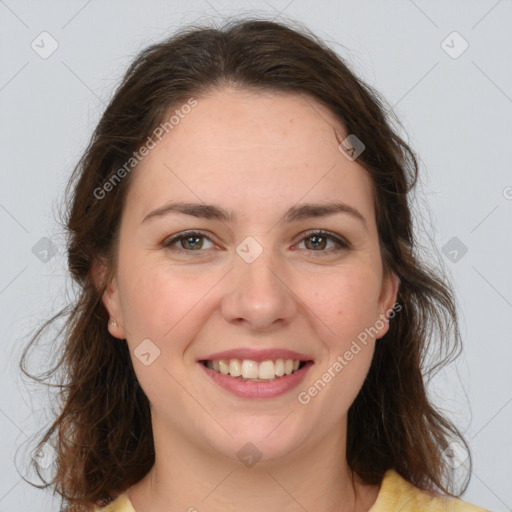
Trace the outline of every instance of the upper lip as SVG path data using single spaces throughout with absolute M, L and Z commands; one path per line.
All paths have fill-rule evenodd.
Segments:
M 228 359 L 245 359 L 260 362 L 268 360 L 285 359 L 289 359 L 303 361 L 311 361 L 314 359 L 307 355 L 286 349 L 262 349 L 239 348 L 237 349 L 227 350 L 215 353 L 198 360 L 200 361 Z

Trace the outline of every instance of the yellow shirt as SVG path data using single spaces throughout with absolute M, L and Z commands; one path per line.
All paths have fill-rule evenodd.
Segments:
M 491 511 L 471 504 L 460 499 L 436 495 L 419 489 L 407 481 L 391 468 L 385 474 L 376 501 L 368 512 L 487 512 Z M 114 501 L 105 507 L 95 509 L 99 512 L 136 512 L 126 494 L 124 492 Z

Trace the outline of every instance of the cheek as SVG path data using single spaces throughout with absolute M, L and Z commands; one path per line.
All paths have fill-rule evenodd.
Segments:
M 127 339 L 135 372 L 138 380 L 152 404 L 156 404 L 162 396 L 162 389 L 166 389 L 168 394 L 173 396 L 175 401 L 181 400 L 180 387 L 175 385 L 175 380 L 169 375 L 178 376 L 181 370 L 179 362 L 188 344 L 202 323 L 197 319 L 198 305 L 205 294 L 212 285 L 174 270 L 155 262 L 151 263 L 148 258 L 146 262 L 133 260 L 127 265 L 119 265 L 120 294 Z M 153 343 L 145 342 L 152 360 L 149 365 L 145 365 L 138 357 L 142 340 L 148 339 Z
M 307 306 L 324 325 L 327 330 L 338 344 L 343 340 L 356 336 L 363 330 L 373 324 L 378 316 L 378 301 L 380 293 L 380 277 L 371 269 L 362 266 L 358 267 L 354 266 L 337 272 L 331 272 L 327 275 L 315 277 L 313 290 L 310 281 L 303 294 Z
M 164 291 L 161 281 L 156 279 L 156 275 L 142 264 L 136 264 L 119 268 L 120 285 L 120 296 L 123 314 L 127 331 L 132 338 L 159 336 L 164 326 L 158 324 L 162 317 L 161 312 L 167 310 L 170 316 L 173 310 L 168 303 L 169 298 Z
M 314 323 L 314 332 L 323 345 L 325 354 L 317 371 L 315 383 L 322 380 L 323 384 L 315 384 L 310 388 L 302 390 L 309 394 L 311 401 L 319 411 L 328 406 L 331 413 L 330 419 L 326 421 L 326 427 L 346 412 L 357 396 L 364 382 L 372 361 L 375 343 L 371 335 L 371 326 L 375 324 L 378 298 L 380 294 L 379 278 L 370 267 L 353 267 L 315 280 L 316 286 L 313 292 L 303 288 L 306 305 L 310 310 L 309 317 Z M 314 396 L 322 397 L 317 400 Z
M 188 273 L 182 268 L 174 268 L 161 261 L 153 261 L 149 258 L 132 261 L 123 267 L 119 266 L 121 300 L 123 315 L 132 344 L 144 338 L 151 338 L 163 351 L 169 348 L 169 341 L 173 340 L 172 347 L 176 349 L 185 329 L 189 337 L 193 335 L 192 329 L 198 326 L 197 315 L 203 313 L 204 305 L 208 303 L 204 298 L 219 279 L 214 273 Z

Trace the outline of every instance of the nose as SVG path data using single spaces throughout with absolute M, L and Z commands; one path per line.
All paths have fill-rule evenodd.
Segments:
M 249 263 L 237 255 L 234 259 L 234 267 L 228 276 L 229 280 L 227 290 L 222 301 L 222 313 L 227 322 L 243 325 L 255 331 L 265 331 L 281 327 L 289 323 L 298 311 L 298 304 L 297 297 L 287 282 L 287 273 L 282 265 L 272 259 L 269 250 L 263 250 L 262 254 L 255 260 Z

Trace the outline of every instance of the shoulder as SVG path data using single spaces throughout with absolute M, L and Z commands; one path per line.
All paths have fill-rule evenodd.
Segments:
M 393 512 L 397 511 L 406 512 L 411 512 L 420 510 L 431 512 L 490 512 L 488 510 L 466 502 L 461 499 L 442 495 L 433 491 L 426 491 L 418 488 L 406 480 L 393 469 L 389 469 L 384 476 L 377 499 L 368 512 Z
M 113 501 L 103 507 L 98 507 L 94 509 L 94 512 L 135 512 L 135 511 L 126 493 L 122 493 Z

